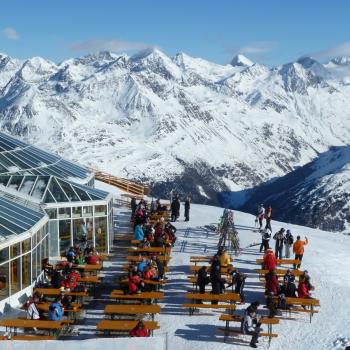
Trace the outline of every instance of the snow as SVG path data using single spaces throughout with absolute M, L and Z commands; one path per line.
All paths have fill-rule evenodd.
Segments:
M 134 350 L 213 350 L 246 349 L 246 345 L 232 345 L 232 338 L 227 343 L 223 343 L 223 337 L 216 329 L 225 325 L 219 319 L 220 311 L 202 310 L 191 317 L 180 305 L 185 302 L 184 295 L 192 286 L 186 281 L 189 274 L 190 256 L 197 255 L 214 255 L 219 237 L 214 232 L 205 230 L 203 225 L 217 224 L 223 212 L 222 208 L 195 204 L 191 204 L 190 221 L 184 222 L 182 216 L 176 224 L 178 241 L 172 251 L 167 283 L 164 289 L 165 299 L 161 302 L 162 312 L 155 317 L 162 329 L 155 331 L 155 337 L 148 339 L 124 338 L 96 339 L 73 341 L 64 341 L 42 342 L 38 344 L 23 342 L 5 342 L 8 350 L 43 350 L 45 345 L 54 350 L 64 347 L 70 350 L 81 346 L 87 350 L 103 347 L 107 350 L 118 348 Z M 279 325 L 273 327 L 273 331 L 278 334 L 278 338 L 272 340 L 270 350 L 307 350 L 311 349 L 324 350 L 343 350 L 346 345 L 350 345 L 350 297 L 350 255 L 350 236 L 322 231 L 278 222 L 272 222 L 273 232 L 282 227 L 291 230 L 293 235 L 307 236 L 310 244 L 306 245 L 302 268 L 308 270 L 312 281 L 316 288 L 312 295 L 320 300 L 320 312 L 314 316 L 311 325 L 307 314 L 294 315 L 292 320 L 282 319 Z M 262 255 L 258 251 L 260 243 L 260 234 L 254 230 L 254 215 L 234 211 L 234 219 L 242 248 L 242 254 L 235 258 L 232 264 L 248 275 L 245 291 L 247 302 L 258 300 L 263 301 L 263 288 L 254 269 L 260 268 L 254 261 Z M 117 198 L 124 194 L 114 187 L 96 180 L 96 187 L 113 193 Z M 260 338 L 259 349 L 268 349 L 267 339 Z M 237 309 L 245 309 L 249 304 L 239 305 Z M 183 242 L 186 242 L 185 251 L 180 251 Z M 249 340 L 249 336 L 240 336 L 240 340 Z M 182 203 L 181 215 L 185 212 Z M 266 309 L 261 308 L 261 313 L 266 313 Z M 125 213 L 125 208 L 119 209 Z M 255 243 L 258 246 L 249 246 Z

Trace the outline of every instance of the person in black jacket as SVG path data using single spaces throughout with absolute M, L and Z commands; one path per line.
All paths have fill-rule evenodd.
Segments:
M 137 206 L 136 199 L 134 196 L 131 200 L 130 207 L 131 205 L 131 217 L 133 220 Z
M 190 205 L 190 198 L 187 196 L 185 200 L 184 207 L 185 207 L 185 211 L 184 215 L 185 217 L 185 221 L 189 221 L 189 217 Z
M 283 255 L 283 245 L 285 240 L 285 236 L 284 235 L 285 229 L 283 228 L 281 228 L 278 232 L 277 231 L 273 237 L 274 240 L 276 240 L 275 247 L 275 255 L 277 259 L 282 259 Z
M 207 266 L 202 266 L 199 270 L 197 276 L 197 284 L 199 288 L 199 293 L 204 294 L 205 292 L 205 287 L 210 281 L 209 277 L 208 276 Z
M 224 285 L 223 281 L 221 277 L 221 268 L 219 258 L 217 255 L 215 255 L 212 262 L 210 270 L 210 281 L 212 285 L 212 294 L 221 294 L 223 289 Z M 215 301 L 212 301 L 212 304 L 216 304 L 219 302 Z
M 174 222 L 176 221 L 179 216 L 180 208 L 180 204 L 179 197 L 177 194 L 176 196 L 173 200 L 171 204 L 171 221 Z

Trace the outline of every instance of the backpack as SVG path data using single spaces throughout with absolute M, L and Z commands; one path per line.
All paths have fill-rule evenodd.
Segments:
M 291 236 L 288 236 L 287 241 L 288 244 L 291 245 L 293 244 L 294 240 L 294 239 L 293 235 L 289 235 Z

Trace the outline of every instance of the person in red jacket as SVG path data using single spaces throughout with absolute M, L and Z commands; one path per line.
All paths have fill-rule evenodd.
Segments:
M 139 321 L 135 327 L 129 332 L 129 335 L 132 337 L 149 337 L 150 333 L 148 329 L 147 329 L 142 321 Z
M 273 293 L 274 295 L 278 295 L 279 288 L 278 277 L 275 271 L 271 271 L 265 275 L 266 284 L 265 289 L 266 287 L 266 292 L 264 293 L 268 294 Z
M 86 263 L 88 264 L 97 265 L 99 263 L 99 259 L 98 255 L 94 255 L 91 251 L 88 256 L 85 259 Z
M 131 277 L 130 275 L 128 283 L 129 288 L 129 292 L 130 294 L 134 294 L 138 293 L 139 290 L 141 285 L 141 279 L 139 275 L 138 275 L 136 271 L 134 271 L 131 273 Z
M 69 274 L 66 278 L 62 283 L 62 285 L 65 289 L 69 289 L 72 290 L 77 286 L 80 275 L 76 270 L 71 271 Z
M 310 298 L 310 290 L 306 281 L 304 277 L 299 283 L 298 288 L 298 297 L 301 298 Z
M 266 269 L 270 271 L 276 270 L 275 269 L 277 265 L 277 259 L 272 249 L 268 249 L 266 252 L 266 254 L 264 256 L 264 261 L 263 259 L 265 269 Z

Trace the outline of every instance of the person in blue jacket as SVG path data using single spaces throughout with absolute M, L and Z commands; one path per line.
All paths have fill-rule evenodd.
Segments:
M 136 225 L 134 232 L 134 239 L 137 240 L 143 241 L 144 237 L 143 224 L 140 224 Z
M 61 297 L 57 297 L 54 302 L 51 303 L 49 307 L 49 312 L 48 316 L 49 320 L 55 321 L 59 321 L 62 319 L 63 315 L 63 308 L 61 302 Z

